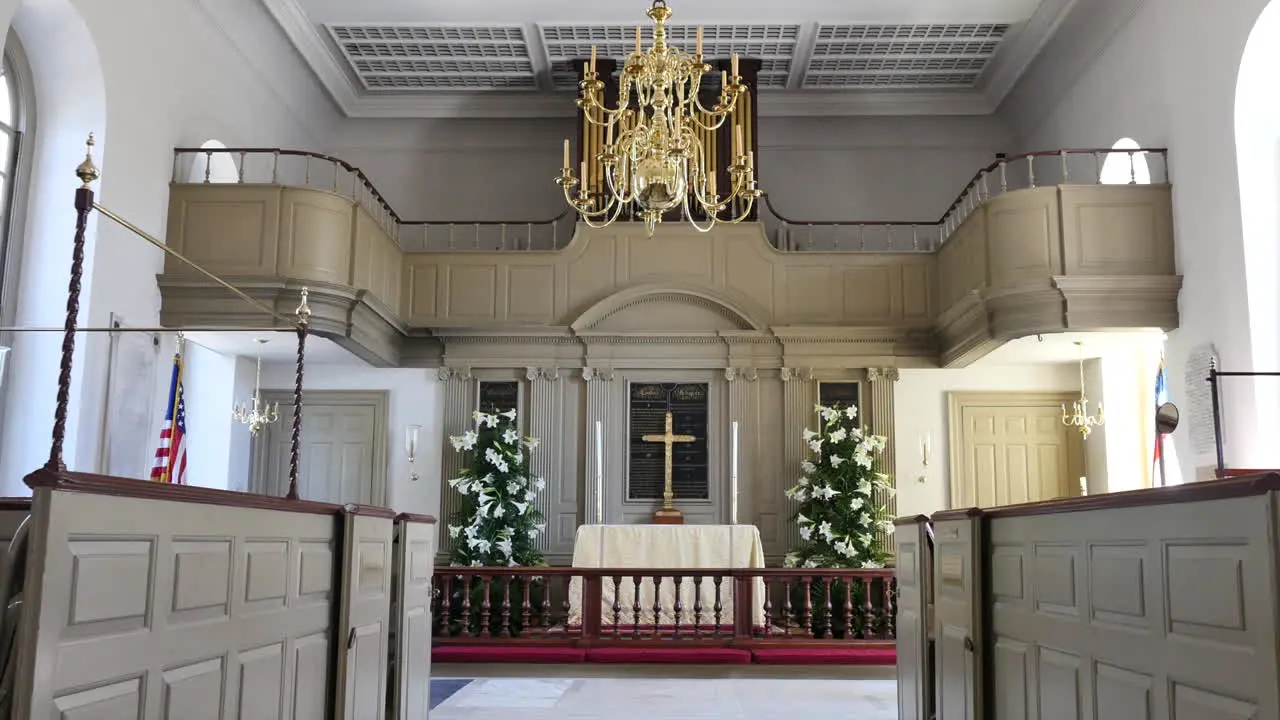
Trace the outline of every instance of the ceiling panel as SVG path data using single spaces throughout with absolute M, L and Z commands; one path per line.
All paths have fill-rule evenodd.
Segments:
M 365 89 L 374 91 L 455 90 L 494 90 L 537 89 L 537 78 L 522 25 L 496 25 L 492 26 L 404 24 L 391 25 L 331 24 L 325 26 L 348 67 Z
M 800 86 L 811 89 L 970 89 L 974 87 L 1011 28 L 1010 24 L 973 23 L 965 24 L 819 24 L 809 58 Z

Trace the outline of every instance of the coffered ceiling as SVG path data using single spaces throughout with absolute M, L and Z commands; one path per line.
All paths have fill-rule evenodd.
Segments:
M 671 41 L 692 48 L 695 26 L 704 25 L 704 54 L 711 59 L 737 54 L 762 60 L 760 113 L 767 115 L 981 114 L 993 111 L 1075 0 L 791 0 L 783 4 L 761 0 L 672 0 Z M 440 0 L 262 0 L 345 112 L 352 117 L 548 117 L 572 115 L 576 81 L 570 62 L 589 56 L 594 45 L 603 57 L 623 58 L 632 48 L 637 24 L 651 39 L 646 0 L 487 0 L 483 3 Z

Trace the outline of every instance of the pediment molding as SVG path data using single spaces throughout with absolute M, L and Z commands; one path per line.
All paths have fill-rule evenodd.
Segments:
M 594 304 L 581 314 L 570 326 L 575 333 L 582 335 L 597 329 L 607 320 L 627 310 L 648 304 L 661 303 L 694 307 L 711 312 L 732 324 L 736 330 L 762 332 L 767 330 L 766 313 L 756 308 L 748 308 L 746 302 L 729 298 L 705 288 L 664 284 L 660 285 L 641 285 L 622 290 Z

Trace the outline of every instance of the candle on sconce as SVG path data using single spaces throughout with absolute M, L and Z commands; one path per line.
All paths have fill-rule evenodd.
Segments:
M 734 420 L 731 424 L 731 460 L 730 473 L 731 487 L 730 506 L 731 524 L 738 524 L 738 473 L 739 451 L 739 424 Z
M 739 56 L 735 53 L 731 58 L 731 73 L 735 79 L 739 77 Z
M 597 47 L 594 45 L 592 45 L 591 50 L 591 56 L 589 68 L 591 73 L 595 73 L 597 66 Z
M 696 56 L 701 58 L 703 54 L 703 27 L 699 25 L 696 32 Z
M 564 139 L 563 144 L 563 160 L 562 167 L 567 169 L 571 167 L 570 162 L 570 139 Z
M 416 482 L 419 478 L 415 465 L 417 448 L 421 426 L 417 425 L 407 425 L 405 429 L 405 449 L 409 466 L 409 476 L 411 482 Z
M 597 420 L 595 428 L 596 444 L 596 521 L 599 525 L 604 523 L 603 502 L 603 461 L 604 457 L 603 444 L 603 432 L 602 421 Z
M 641 27 L 636 25 L 635 36 L 635 53 L 639 54 L 642 50 L 641 37 Z

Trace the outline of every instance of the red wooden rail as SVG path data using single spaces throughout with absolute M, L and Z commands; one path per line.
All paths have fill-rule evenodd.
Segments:
M 896 585 L 893 569 L 768 569 L 506 568 L 437 567 L 435 573 L 434 644 L 560 645 L 577 647 L 616 644 L 632 646 L 686 644 L 742 647 L 781 646 L 796 648 L 846 646 L 893 647 L 896 636 Z M 654 587 L 669 587 L 670 602 Z

